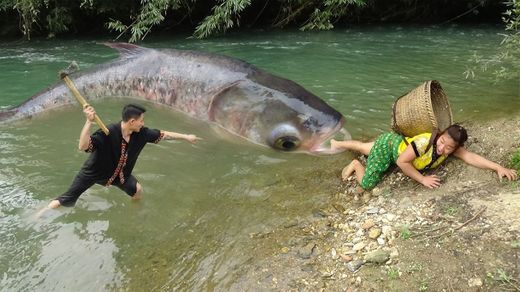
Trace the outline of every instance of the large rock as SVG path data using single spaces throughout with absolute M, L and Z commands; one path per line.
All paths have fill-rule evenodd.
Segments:
M 364 259 L 365 259 L 366 262 L 373 263 L 381 264 L 384 263 L 390 259 L 390 252 L 383 250 L 376 250 L 366 254 Z

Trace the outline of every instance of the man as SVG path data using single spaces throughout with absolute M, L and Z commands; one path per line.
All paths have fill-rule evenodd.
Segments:
M 161 140 L 180 139 L 193 143 L 201 138 L 191 134 L 181 134 L 144 127 L 144 118 L 145 108 L 131 104 L 124 107 L 122 111 L 122 122 L 108 125 L 109 135 L 105 135 L 100 129 L 90 136 L 90 129 L 96 113 L 92 106 L 86 105 L 83 111 L 86 117 L 85 124 L 80 134 L 79 149 L 91 154 L 79 172 L 68 190 L 63 194 L 49 203 L 48 208 L 57 208 L 63 205 L 69 207 L 74 206 L 80 195 L 96 183 L 107 187 L 111 185 L 116 186 L 128 194 L 132 200 L 139 200 L 141 196 L 141 185 L 131 173 L 141 151 L 147 143 L 157 143 Z

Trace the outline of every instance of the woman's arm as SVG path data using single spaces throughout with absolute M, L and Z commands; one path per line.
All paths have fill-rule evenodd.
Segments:
M 504 177 L 510 180 L 515 180 L 518 178 L 515 170 L 505 168 L 500 165 L 481 156 L 473 152 L 469 151 L 463 147 L 460 147 L 452 154 L 456 157 L 468 164 L 482 169 L 487 169 L 496 171 L 498 176 L 500 180 Z
M 180 139 L 185 140 L 191 143 L 195 143 L 197 140 L 201 140 L 202 139 L 196 136 L 197 135 L 189 134 L 183 134 L 174 132 L 166 131 L 161 131 L 164 135 L 163 139 L 168 140 L 176 139 Z
M 403 172 L 406 175 L 418 182 L 429 188 L 435 188 L 440 186 L 440 178 L 434 175 L 424 176 L 413 166 L 412 162 L 416 157 L 413 148 L 410 143 L 407 147 L 403 153 L 401 153 L 396 162 L 399 167 Z

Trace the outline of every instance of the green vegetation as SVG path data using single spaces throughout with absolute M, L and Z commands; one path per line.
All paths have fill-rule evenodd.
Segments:
M 505 80 L 518 80 L 520 76 L 520 0 L 510 0 L 505 2 L 508 8 L 503 14 L 504 14 L 502 19 L 505 24 L 505 30 L 506 32 L 497 53 L 488 58 L 476 54 L 475 53 L 471 59 L 476 65 L 476 67 L 482 71 L 492 70 L 496 78 L 496 81 Z M 475 78 L 475 67 L 468 67 L 465 72 L 466 78 Z
M 429 286 L 429 285 L 428 281 L 423 279 L 423 280 L 419 282 L 419 285 L 418 290 L 421 291 L 427 291 Z
M 400 236 L 401 238 L 405 240 L 410 238 L 412 234 L 409 228 L 409 226 L 405 225 L 401 227 Z
M 496 273 L 488 272 L 487 275 L 486 279 L 488 283 L 498 285 L 502 287 L 502 289 L 512 291 L 520 291 L 520 282 L 516 279 L 515 279 L 505 271 L 499 268 Z
M 389 268 L 387 271 L 387 275 L 389 280 L 395 280 L 399 278 L 400 276 L 399 274 L 399 270 L 395 268 Z
M 511 167 L 515 169 L 520 175 L 520 149 L 517 149 L 517 150 L 513 155 L 511 159 Z
M 488 0 L 434 1 L 420 0 L 416 1 L 406 0 L 266 0 L 141 0 L 137 1 L 109 0 L 0 0 L 0 35 L 11 35 L 22 34 L 28 40 L 34 35 L 53 37 L 62 34 L 113 32 L 120 34 L 117 38 L 127 39 L 131 42 L 137 42 L 147 37 L 153 30 L 157 31 L 190 30 L 195 37 L 202 38 L 225 32 L 232 28 L 247 27 L 277 28 L 296 27 L 302 30 L 328 30 L 340 25 L 355 23 L 396 22 L 414 22 L 442 24 L 458 21 L 487 21 L 498 22 L 506 7 L 499 1 Z M 515 30 L 518 22 L 518 7 L 514 6 L 505 13 L 508 18 L 508 30 Z M 517 40 L 506 41 L 506 46 L 517 44 Z M 518 0 L 513 0 L 513 5 L 517 5 Z
M 446 208 L 445 213 L 446 214 L 452 216 L 453 216 L 459 212 L 459 207 L 455 206 L 450 206 Z

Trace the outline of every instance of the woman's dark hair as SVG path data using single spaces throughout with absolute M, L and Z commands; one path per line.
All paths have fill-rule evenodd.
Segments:
M 456 142 L 458 146 L 463 146 L 465 142 L 466 142 L 468 137 L 467 132 L 463 127 L 457 124 L 453 124 L 444 130 L 443 133 L 448 133 L 449 136 Z
M 125 123 L 126 122 L 133 118 L 134 119 L 138 119 L 142 114 L 146 112 L 146 109 L 140 106 L 132 104 L 128 104 L 123 108 L 122 113 L 122 119 Z

